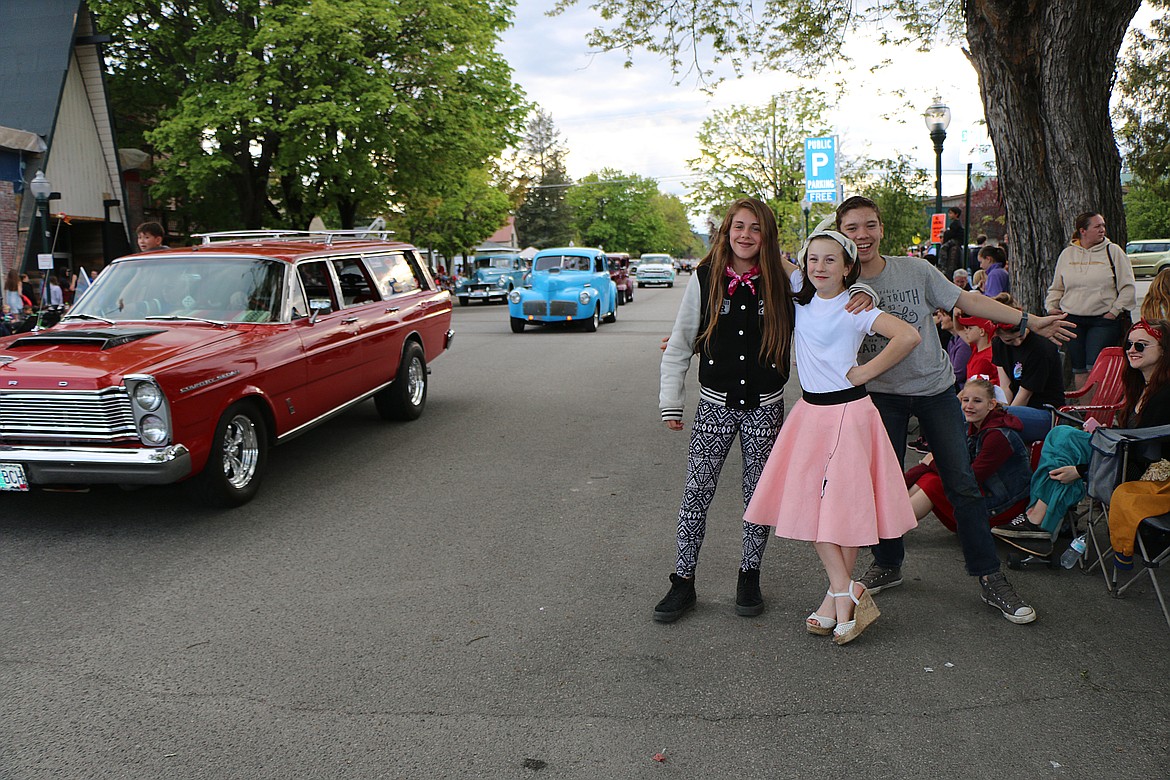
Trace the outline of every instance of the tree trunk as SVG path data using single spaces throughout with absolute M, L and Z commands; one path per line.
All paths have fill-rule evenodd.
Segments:
M 1040 312 L 1058 254 L 1071 239 L 1075 215 L 1089 211 L 1102 213 L 1113 241 L 1124 244 L 1126 235 L 1120 179 L 1120 159 L 1110 120 L 1109 103 L 1119 50 L 1127 29 L 1142 2 L 1129 0 L 965 0 L 969 57 L 977 72 L 990 135 L 995 150 L 1000 186 L 1007 210 L 1009 263 L 1014 296 L 1031 311 Z

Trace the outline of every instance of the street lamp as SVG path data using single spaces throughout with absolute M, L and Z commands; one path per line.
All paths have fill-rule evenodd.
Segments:
M 936 155 L 936 213 L 942 213 L 942 156 L 943 146 L 946 136 L 946 130 L 949 125 L 951 117 L 951 111 L 941 100 L 940 96 L 936 95 L 933 102 L 924 112 L 924 120 L 933 142 Z
M 52 195 L 52 185 L 44 175 L 43 171 L 38 170 L 29 185 L 30 190 L 35 198 L 42 237 L 42 247 L 41 254 L 51 256 L 50 230 L 48 208 L 49 201 Z M 44 310 L 44 305 L 48 291 L 47 286 L 49 273 L 42 266 L 38 256 L 38 267 L 42 272 L 42 280 L 41 303 L 38 312 L 37 324 L 35 330 L 40 330 L 41 322 L 41 314 Z
M 801 201 L 801 206 L 804 217 L 804 237 L 806 241 L 809 233 L 809 222 L 811 203 L 807 198 Z

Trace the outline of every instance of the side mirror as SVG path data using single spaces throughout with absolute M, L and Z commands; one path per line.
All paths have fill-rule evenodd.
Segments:
M 314 324 L 322 312 L 327 313 L 332 312 L 332 302 L 327 299 L 311 299 L 309 305 L 311 313 L 309 319 L 309 323 Z

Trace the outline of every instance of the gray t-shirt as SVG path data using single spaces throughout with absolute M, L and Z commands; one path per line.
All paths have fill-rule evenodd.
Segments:
M 955 374 L 937 335 L 932 315 L 936 309 L 953 310 L 962 290 L 948 280 L 938 269 L 920 258 L 883 256 L 887 264 L 876 277 L 860 279 L 873 288 L 880 296 L 879 306 L 883 311 L 901 319 L 919 330 L 921 341 L 907 357 L 876 378 L 866 383 L 867 390 L 873 392 L 910 396 L 927 396 L 940 394 L 952 388 L 955 381 Z M 864 364 L 880 352 L 889 341 L 885 337 L 875 334 L 866 337 L 858 354 L 859 363 Z

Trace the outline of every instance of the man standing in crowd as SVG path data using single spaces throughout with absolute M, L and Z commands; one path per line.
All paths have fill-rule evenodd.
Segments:
M 1045 337 L 1067 340 L 1071 334 L 1061 315 L 1034 317 L 973 291 L 962 291 L 922 260 L 906 257 L 885 257 L 880 254 L 883 226 L 877 204 L 867 198 L 856 196 L 845 200 L 837 209 L 837 228 L 856 243 L 861 267 L 861 279 L 880 295 L 879 307 L 916 327 L 923 338 L 908 357 L 866 385 L 879 411 L 900 462 L 904 462 L 910 416 L 916 416 L 931 449 L 946 494 L 953 506 L 967 573 L 979 579 L 982 600 L 999 611 L 1008 620 L 1021 625 L 1036 619 L 1036 611 L 1019 596 L 1002 572 L 988 521 L 989 512 L 972 470 L 962 413 L 954 389 L 954 372 L 938 338 L 925 331 L 933 330 L 933 312 L 960 307 L 966 314 L 1031 330 Z M 873 594 L 903 584 L 901 569 L 905 552 L 902 538 L 883 540 L 872 548 L 875 562 L 859 581 Z M 858 358 L 863 364 L 880 352 L 883 340 L 869 335 L 861 348 Z

